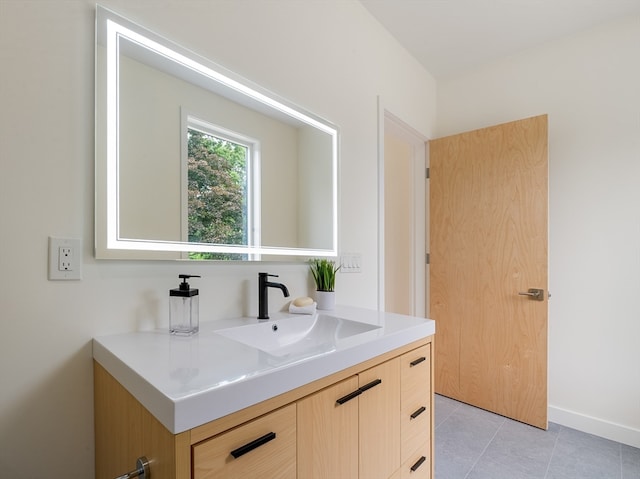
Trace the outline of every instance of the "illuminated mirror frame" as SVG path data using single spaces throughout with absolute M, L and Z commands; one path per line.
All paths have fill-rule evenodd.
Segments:
M 280 99 L 274 94 L 236 75 L 224 68 L 138 26 L 107 9 L 98 5 L 96 15 L 96 45 L 100 43 L 106 45 L 106 106 L 106 156 L 106 214 L 96 211 L 96 257 L 101 258 L 113 257 L 105 250 L 149 251 L 156 252 L 205 252 L 243 254 L 251 258 L 259 258 L 263 255 L 292 256 L 337 256 L 338 244 L 338 130 L 334 125 Z M 120 239 L 118 218 L 119 204 L 119 121 L 118 116 L 120 39 L 126 39 L 182 66 L 231 92 L 231 96 L 244 98 L 271 111 L 275 111 L 309 125 L 330 135 L 332 144 L 332 244 L 330 249 L 287 248 L 255 245 L 229 245 L 177 242 L 154 240 Z M 100 165 L 96 165 L 96 209 L 102 208 L 98 190 Z M 104 234 L 99 225 L 101 215 L 106 217 L 106 243 L 102 244 Z M 96 111 L 98 115 L 99 92 L 96 91 Z M 96 149 L 102 147 L 96 137 Z M 96 159 L 101 155 L 96 151 Z M 146 32 L 141 34 L 137 30 Z

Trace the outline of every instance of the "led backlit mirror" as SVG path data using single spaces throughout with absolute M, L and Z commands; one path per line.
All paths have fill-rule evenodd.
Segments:
M 337 254 L 337 177 L 338 131 L 335 126 L 213 63 L 98 5 L 96 45 L 96 254 L 98 258 L 210 259 L 255 260 L 286 256 L 332 256 Z

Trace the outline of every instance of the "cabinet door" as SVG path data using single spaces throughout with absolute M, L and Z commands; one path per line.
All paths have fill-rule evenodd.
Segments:
M 401 358 L 401 426 L 402 448 L 401 461 L 403 465 L 421 444 L 430 443 L 431 433 L 431 358 L 430 345 L 426 345 L 404 354 Z
M 400 358 L 395 358 L 359 374 L 359 387 L 362 392 L 360 396 L 359 445 L 359 477 L 363 479 L 386 479 L 394 473 L 400 466 Z
M 296 479 L 296 407 L 292 404 L 193 446 L 193 463 L 194 479 L 232 478 L 255 479 L 275 478 L 284 479 Z
M 297 402 L 298 432 L 298 478 L 331 479 L 350 479 L 358 477 L 358 408 L 359 396 L 351 394 L 358 391 L 358 378 L 354 376 L 304 398 Z

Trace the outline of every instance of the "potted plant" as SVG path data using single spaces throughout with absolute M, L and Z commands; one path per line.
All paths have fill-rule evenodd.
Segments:
M 318 309 L 325 310 L 333 310 L 335 306 L 335 285 L 336 273 L 340 268 L 340 266 L 336 266 L 334 261 L 322 258 L 323 259 L 314 259 L 310 260 L 310 267 L 316 286 L 316 300 Z

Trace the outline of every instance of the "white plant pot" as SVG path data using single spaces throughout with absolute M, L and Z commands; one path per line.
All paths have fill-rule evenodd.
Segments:
M 316 291 L 316 295 L 317 309 L 322 310 L 335 310 L 335 291 Z

